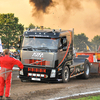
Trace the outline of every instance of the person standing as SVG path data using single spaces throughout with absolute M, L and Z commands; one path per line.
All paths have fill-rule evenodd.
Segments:
M 10 57 L 9 58 L 9 54 L 10 54 L 8 49 L 7 48 L 4 52 L 4 55 L 6 56 L 0 57 L 0 60 L 1 69 L 0 74 L 0 100 L 2 100 L 4 93 L 4 87 L 6 83 L 6 87 L 5 94 L 6 100 L 11 100 L 10 95 L 11 82 L 12 74 L 12 70 L 14 65 L 19 65 L 17 66 L 21 69 L 23 69 L 23 64 L 18 60 L 14 58 Z

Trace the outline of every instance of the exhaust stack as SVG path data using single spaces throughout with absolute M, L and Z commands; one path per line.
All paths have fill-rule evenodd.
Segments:
M 43 30 L 43 26 L 40 26 L 40 29 Z

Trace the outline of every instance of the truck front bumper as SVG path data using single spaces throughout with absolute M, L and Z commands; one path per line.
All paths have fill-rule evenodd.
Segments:
M 58 82 L 60 80 L 57 78 L 38 78 L 28 77 L 20 75 L 19 74 L 19 78 L 22 80 L 37 81 L 41 81 L 48 82 Z
M 22 74 L 22 71 L 19 75 L 19 77 L 21 80 L 25 80 L 36 81 L 59 81 L 60 79 L 59 80 L 60 76 L 58 76 L 58 72 L 57 69 L 51 68 L 44 68 L 30 67 L 24 67 L 23 72 Z

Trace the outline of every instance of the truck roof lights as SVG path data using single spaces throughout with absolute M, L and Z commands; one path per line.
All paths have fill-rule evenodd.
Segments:
M 34 28 L 37 30 L 37 27 Z
M 30 31 L 30 29 L 29 27 L 27 31 Z
M 55 29 L 53 29 L 52 31 L 54 34 L 55 30 Z
M 56 33 L 53 34 L 56 35 Z
M 61 29 L 58 30 L 61 32 Z

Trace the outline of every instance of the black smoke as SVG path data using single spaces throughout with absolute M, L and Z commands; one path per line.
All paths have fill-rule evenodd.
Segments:
M 48 12 L 47 8 L 50 6 L 54 6 L 54 2 L 51 0 L 29 0 L 29 2 L 33 5 L 31 6 L 35 6 L 36 7 L 32 10 L 34 11 L 34 10 L 38 12 L 41 11 L 44 13 L 47 13 Z

